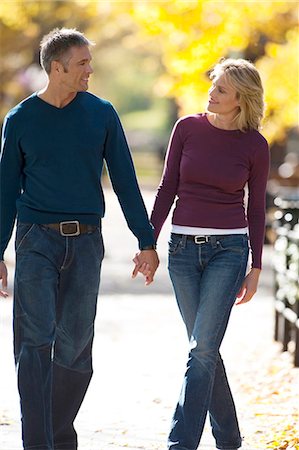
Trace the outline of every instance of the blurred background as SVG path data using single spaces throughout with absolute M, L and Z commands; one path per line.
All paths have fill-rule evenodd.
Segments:
M 92 48 L 94 73 L 91 78 L 90 91 L 111 101 L 118 111 L 125 129 L 146 203 L 149 209 L 162 173 L 163 163 L 170 132 L 177 118 L 185 114 L 205 111 L 210 82 L 207 73 L 223 57 L 240 57 L 252 60 L 260 71 L 265 88 L 266 114 L 262 131 L 270 144 L 271 166 L 267 192 L 267 224 L 264 268 L 258 297 L 249 310 L 236 308 L 234 327 L 226 348 L 233 353 L 231 370 L 235 375 L 234 385 L 245 398 L 242 415 L 246 418 L 251 413 L 253 442 L 249 448 L 299 450 L 298 368 L 299 364 L 299 85 L 299 1 L 256 1 L 162 0 L 158 1 L 46 0 L 0 0 L 0 125 L 8 110 L 24 98 L 44 86 L 46 79 L 39 65 L 39 43 L 42 37 L 55 27 L 77 28 L 97 44 Z M 115 238 L 122 220 L 112 195 L 108 192 L 108 202 L 111 207 L 108 211 L 106 238 L 107 247 L 101 296 L 109 298 L 106 321 L 104 307 L 101 314 L 103 326 L 101 339 L 107 340 L 107 352 L 116 343 L 116 352 L 123 341 L 125 358 L 130 332 L 135 343 L 138 321 L 149 331 L 144 336 L 157 336 L 156 350 L 148 343 L 150 351 L 156 356 L 161 342 L 165 341 L 164 318 L 168 317 L 169 348 L 177 337 L 177 317 L 170 314 L 173 300 L 165 267 L 167 250 L 161 252 L 161 270 L 147 300 L 142 285 L 133 285 L 128 277 L 128 253 L 135 244 L 130 234 L 123 240 L 121 253 Z M 164 408 L 167 421 L 174 394 L 163 400 L 175 367 L 164 367 L 165 380 L 162 397 L 152 399 L 154 428 L 164 425 L 164 414 L 157 415 L 156 407 Z M 159 364 L 145 353 L 144 373 L 140 375 L 140 397 L 145 393 L 143 380 L 153 387 L 153 396 L 161 383 L 160 374 L 154 382 L 152 366 L 163 367 L 163 353 Z M 3 442 L 16 442 L 16 422 L 8 407 L 0 412 L 0 422 Z M 10 302 L 1 302 L 2 332 L 10 355 Z M 128 427 L 136 435 L 136 417 L 144 418 L 144 412 L 132 415 L 132 422 L 128 421 L 126 409 L 123 427 Z M 159 446 L 146 444 L 134 447 L 126 444 L 126 448 L 163 449 L 163 440 Z M 2 383 L 1 402 L 7 390 L 7 406 L 11 401 L 11 391 Z M 90 407 L 86 409 L 86 435 L 90 435 Z M 129 440 L 129 433 L 112 425 L 118 434 Z M 122 306 L 119 322 L 116 326 L 114 313 Z M 277 342 L 281 358 L 275 352 L 272 342 L 273 336 Z M 138 311 L 135 301 L 142 293 L 144 298 Z M 127 320 L 130 328 L 118 337 Z M 135 321 L 127 316 L 127 309 L 132 316 L 140 314 Z M 86 436 L 86 450 L 93 448 Z M 173 362 L 177 357 L 177 346 L 173 351 Z M 165 250 L 168 238 L 162 234 Z M 0 448 L 19 448 L 8 444 Z M 9 265 L 13 266 L 13 248 Z M 146 433 L 141 429 L 143 440 Z
M 89 88 L 94 93 L 111 101 L 118 111 L 125 128 L 132 151 L 141 183 L 156 186 L 159 180 L 169 134 L 176 119 L 184 114 L 204 111 L 210 82 L 206 74 L 221 57 L 242 57 L 253 61 L 261 72 L 265 88 L 267 108 L 263 131 L 271 146 L 271 171 L 269 185 L 269 211 L 280 187 L 299 187 L 298 106 L 298 23 L 299 9 L 298 2 L 290 1 L 211 1 L 207 0 L 187 1 L 107 1 L 103 0 L 43 1 L 28 1 L 0 0 L 0 48 L 1 56 L 0 79 L 0 121 L 12 106 L 44 85 L 45 77 L 39 66 L 39 44 L 41 37 L 55 27 L 76 27 L 97 44 L 93 49 L 93 60 L 94 74 Z

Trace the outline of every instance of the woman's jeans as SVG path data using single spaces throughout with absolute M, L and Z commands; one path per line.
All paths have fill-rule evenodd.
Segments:
M 190 343 L 190 350 L 188 362 L 179 400 L 174 415 L 168 442 L 168 447 L 173 450 L 196 450 L 199 444 L 208 411 L 217 449 L 238 449 L 241 445 L 241 439 L 235 407 L 222 360 L 219 351 L 220 345 L 224 336 L 232 307 L 242 284 L 246 272 L 248 256 L 248 240 L 247 235 L 233 235 L 211 236 L 208 242 L 200 243 L 195 243 L 193 238 L 182 235 L 172 234 L 169 244 L 169 271 L 179 308 L 186 327 Z
M 91 352 L 94 333 L 94 323 L 100 276 L 100 270 L 104 251 L 100 227 L 94 231 L 74 237 L 61 236 L 59 232 L 42 225 L 18 223 L 16 237 L 16 263 L 14 301 L 14 347 L 18 378 L 18 384 L 21 402 L 23 447 L 27 450 L 77 450 L 77 437 L 73 423 L 84 397 L 92 375 L 92 361 Z

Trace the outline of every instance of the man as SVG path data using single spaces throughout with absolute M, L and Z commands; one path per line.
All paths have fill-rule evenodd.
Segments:
M 90 47 L 91 43 L 82 33 L 71 29 L 55 29 L 42 39 L 41 46 L 41 64 L 48 75 L 47 87 L 20 103 L 7 114 L 3 128 L 1 159 L 1 232 L 0 277 L 2 281 L 1 297 L 6 297 L 7 271 L 3 258 L 17 215 L 16 246 L 16 264 L 14 294 L 14 349 L 18 375 L 18 384 L 21 402 L 23 447 L 27 450 L 77 450 L 77 437 L 73 423 L 84 397 L 92 375 L 92 363 L 91 352 L 101 264 L 104 252 L 101 231 L 101 219 L 104 215 L 105 204 L 100 179 L 104 159 L 107 165 L 111 180 L 129 227 L 139 241 L 138 264 L 134 267 L 133 278 L 139 270 L 146 276 L 146 284 L 151 283 L 159 263 L 154 244 L 153 233 L 138 186 L 128 146 L 117 114 L 110 103 L 87 92 L 89 77 L 92 73 Z

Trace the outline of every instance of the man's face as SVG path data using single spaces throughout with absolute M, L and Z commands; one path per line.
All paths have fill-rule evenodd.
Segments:
M 86 91 L 88 88 L 88 83 L 89 77 L 93 72 L 90 64 L 92 59 L 88 46 L 83 46 L 79 47 L 75 46 L 69 50 L 67 57 L 67 64 L 61 64 L 64 68 L 64 70 L 60 71 L 60 85 L 68 91 L 73 92 Z

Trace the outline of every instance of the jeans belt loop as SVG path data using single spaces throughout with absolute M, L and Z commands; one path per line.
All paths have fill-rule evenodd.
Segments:
M 180 243 L 181 248 L 184 249 L 186 248 L 187 236 L 188 235 L 182 235 Z
M 218 239 L 219 239 L 217 235 L 213 235 L 209 236 L 210 238 L 210 242 L 212 246 L 213 249 L 217 248 L 219 242 Z

